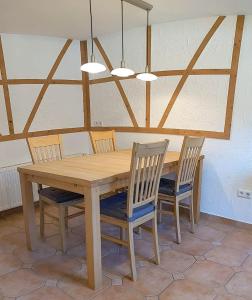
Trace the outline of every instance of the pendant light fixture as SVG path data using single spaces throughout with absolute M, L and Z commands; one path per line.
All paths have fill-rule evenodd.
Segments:
M 91 39 L 91 52 L 92 50 L 91 57 L 91 61 L 82 65 L 80 69 L 85 72 L 92 73 L 94 73 L 93 74 L 102 72 L 106 70 L 106 68 L 103 64 L 96 62 L 94 54 L 94 48 L 93 33 L 93 29 L 92 10 L 92 5 L 91 0 L 89 0 L 90 16 L 90 21 Z
M 150 50 L 148 46 L 149 44 L 149 36 L 148 32 L 149 22 L 149 9 L 146 10 L 147 14 L 147 25 L 146 30 L 147 28 L 146 42 L 147 48 L 146 46 L 147 52 L 146 65 L 145 72 L 141 73 L 136 76 L 137 78 L 143 81 L 153 81 L 157 79 L 157 76 L 151 73 L 150 70 L 150 65 L 148 63 L 148 59 L 149 53 L 148 53 Z
M 113 69 L 111 72 L 111 74 L 119 77 L 127 77 L 133 75 L 134 75 L 134 71 L 130 69 L 126 68 L 125 64 L 124 55 L 124 19 L 123 0 L 121 0 L 121 13 L 122 35 L 122 57 L 121 64 L 120 68 Z

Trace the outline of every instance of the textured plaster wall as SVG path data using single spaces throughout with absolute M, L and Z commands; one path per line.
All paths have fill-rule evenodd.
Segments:
M 227 141 L 223 140 L 207 139 L 203 151 L 206 157 L 204 162 L 202 196 L 202 211 L 245 222 L 252 223 L 252 201 L 236 197 L 238 187 L 252 189 L 252 120 L 251 116 L 252 104 L 252 87 L 251 83 L 252 73 L 252 16 L 246 16 L 244 36 L 242 45 L 234 110 L 231 139 Z M 228 80 L 227 76 L 190 76 L 175 105 L 165 127 L 223 131 Z M 216 19 L 210 18 L 173 22 L 165 24 L 153 25 L 152 64 L 153 70 L 184 69 L 192 57 L 199 44 Z M 45 78 L 65 41 L 65 39 L 15 35 L 2 35 L 6 58 L 8 78 Z M 32 125 L 32 130 L 37 130 L 67 127 L 82 126 L 83 122 L 81 88 L 77 86 L 54 86 L 49 88 L 42 103 L 41 108 Z M 104 126 L 110 125 L 131 126 L 130 120 L 114 83 L 91 86 L 91 103 L 92 121 L 102 121 Z M 195 68 L 229 68 L 230 64 L 235 25 L 235 17 L 229 16 L 222 24 L 196 64 Z M 9 86 L 13 109 L 14 123 L 17 131 L 21 131 L 38 94 L 40 86 L 32 85 Z M 161 78 L 152 84 L 151 117 L 151 125 L 156 126 L 168 101 L 179 79 L 178 77 Z M 137 72 L 144 70 L 145 58 L 145 28 L 138 28 L 125 33 L 127 64 Z M 145 123 L 145 84 L 136 80 L 121 81 L 140 126 Z M 25 141 L 0 142 L 0 167 L 31 161 Z M 54 78 L 81 79 L 79 68 L 80 62 L 78 41 L 75 41 L 64 58 Z M 162 135 L 117 133 L 118 148 L 130 147 L 133 141 L 153 141 L 169 137 L 171 150 L 180 150 L 183 137 Z M 84 133 L 63 135 L 65 154 L 71 154 L 91 151 L 88 135 Z M 114 67 L 118 66 L 120 61 L 120 33 L 99 38 Z M 7 123 L 4 111 L 3 93 L 0 87 L 0 132 L 7 134 Z M 98 76 L 92 76 L 91 79 L 109 75 L 105 73 Z M 100 54 L 96 53 L 97 59 L 102 61 Z

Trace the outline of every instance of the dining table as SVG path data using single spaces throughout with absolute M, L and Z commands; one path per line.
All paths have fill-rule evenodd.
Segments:
M 123 188 L 128 186 L 131 158 L 131 149 L 125 149 L 112 152 L 72 157 L 66 157 L 61 160 L 51 161 L 44 163 L 23 166 L 18 168 L 20 179 L 24 220 L 27 248 L 32 251 L 38 249 L 39 245 L 39 239 L 36 228 L 33 190 L 32 183 L 35 183 L 62 189 L 84 195 L 85 203 L 85 234 L 86 248 L 87 280 L 88 286 L 93 289 L 98 289 L 102 287 L 102 269 L 101 248 L 100 207 L 101 195 Z M 201 180 L 203 161 L 204 155 L 199 157 L 194 183 L 194 196 L 195 218 L 196 224 L 199 220 L 200 212 Z M 176 172 L 178 165 L 180 152 L 168 151 L 165 156 L 162 175 Z

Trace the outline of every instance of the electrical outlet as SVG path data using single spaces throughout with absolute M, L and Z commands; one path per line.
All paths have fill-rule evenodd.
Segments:
M 103 126 L 103 122 L 101 121 L 94 121 L 93 123 L 94 127 L 102 127 Z
M 237 194 L 237 196 L 242 198 L 251 199 L 252 197 L 252 191 L 243 189 L 238 189 Z

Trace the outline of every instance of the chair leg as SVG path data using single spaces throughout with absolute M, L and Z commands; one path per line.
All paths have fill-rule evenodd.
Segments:
M 120 239 L 125 241 L 127 238 L 127 233 L 125 228 L 121 227 L 120 228 Z
M 61 248 L 64 253 L 66 250 L 66 239 L 65 222 L 65 207 L 61 205 L 59 205 L 59 224 L 60 230 L 61 244 Z
M 135 281 L 137 280 L 136 265 L 135 255 L 134 244 L 134 240 L 133 227 L 130 223 L 128 226 L 128 247 L 130 259 L 131 266 L 132 280 Z
M 190 214 L 191 228 L 191 232 L 193 233 L 195 232 L 194 217 L 195 217 L 194 214 L 194 207 L 193 198 L 193 194 L 191 195 L 190 208 Z
M 42 199 L 39 199 L 40 211 L 40 236 L 43 237 L 44 237 L 45 220 L 45 212 L 44 203 Z
M 65 229 L 68 230 L 68 208 L 66 205 L 65 210 Z
M 153 238 L 154 248 L 155 258 L 155 262 L 158 266 L 160 263 L 160 258 L 159 243 L 158 239 L 157 222 L 157 212 L 156 210 L 155 215 L 152 221 L 152 230 Z
M 162 207 L 162 202 L 160 199 L 158 202 L 158 211 L 159 209 L 158 215 L 158 219 L 157 220 L 160 225 L 162 222 L 162 209 L 163 205 Z
M 176 233 L 177 243 L 179 244 L 181 243 L 181 239 L 180 224 L 179 208 L 179 202 L 176 198 L 174 208 L 175 209 L 175 213 L 176 227 Z

